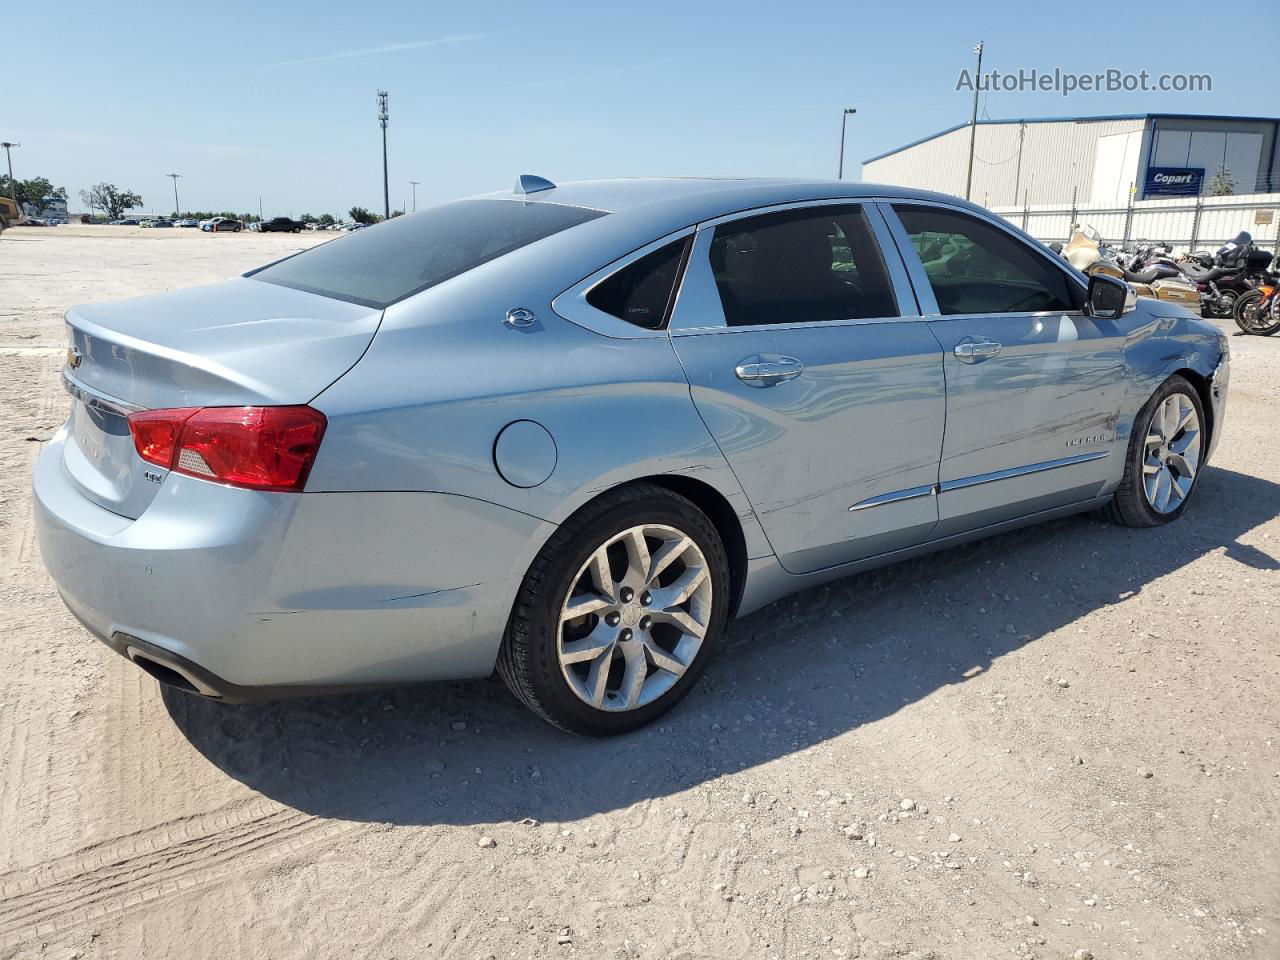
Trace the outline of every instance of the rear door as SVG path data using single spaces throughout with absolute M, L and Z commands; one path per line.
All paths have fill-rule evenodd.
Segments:
M 689 379 L 694 403 L 744 488 L 784 569 L 800 574 L 926 541 L 938 522 L 934 493 L 946 409 L 940 346 L 918 313 L 906 276 L 875 206 L 843 201 L 785 207 L 700 225 L 669 328 L 673 344 Z
M 943 348 L 947 388 L 946 430 L 939 475 L 939 537 L 1095 497 L 1115 470 L 1111 457 L 1124 386 L 1123 337 L 1114 321 L 1093 319 L 1082 312 L 1086 289 L 1081 279 L 1041 248 L 993 219 L 943 204 L 907 201 L 881 206 L 902 251 L 929 326 Z

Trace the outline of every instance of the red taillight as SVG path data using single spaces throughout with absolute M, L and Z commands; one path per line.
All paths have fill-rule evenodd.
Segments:
M 328 421 L 321 412 L 306 406 L 249 406 L 245 407 L 178 408 L 146 411 L 130 415 L 128 420 L 138 454 L 143 459 L 176 472 L 240 487 L 273 491 L 302 491 Z

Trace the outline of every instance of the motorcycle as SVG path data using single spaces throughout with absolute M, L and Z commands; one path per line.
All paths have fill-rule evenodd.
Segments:
M 1270 273 L 1264 273 L 1254 288 L 1237 299 L 1234 308 L 1234 318 L 1238 327 L 1246 334 L 1269 336 L 1280 330 L 1280 279 Z
M 1106 245 L 1097 231 L 1089 225 L 1077 224 L 1070 240 L 1062 250 L 1062 255 L 1074 267 L 1087 275 L 1098 273 L 1114 277 L 1128 283 L 1136 295 L 1179 305 L 1198 315 L 1201 311 L 1201 298 L 1196 286 L 1187 280 L 1180 269 L 1167 258 L 1167 248 L 1155 245 L 1140 245 L 1128 251 L 1114 251 Z
M 1191 254 L 1179 261 L 1178 266 L 1190 281 L 1194 283 L 1200 295 L 1203 314 L 1211 317 L 1234 318 L 1237 300 L 1254 288 L 1254 280 L 1264 272 L 1271 261 L 1271 254 L 1257 249 L 1250 234 L 1243 230 L 1236 238 L 1221 247 L 1210 257 L 1203 253 Z

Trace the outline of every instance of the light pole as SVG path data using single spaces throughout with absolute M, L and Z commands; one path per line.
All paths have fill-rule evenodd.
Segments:
M 177 180 L 181 175 L 177 173 L 170 173 L 165 175 L 173 180 L 173 184 L 175 200 L 175 217 L 181 217 L 181 211 L 178 197 Z
M 980 41 L 972 51 L 977 55 L 977 71 L 975 76 L 974 93 L 972 109 L 968 165 L 966 183 L 965 200 L 971 199 L 971 191 L 976 131 L 976 126 L 981 78 L 981 64 L 984 44 Z
M 857 113 L 855 108 L 845 108 L 842 113 L 840 143 L 838 171 L 838 179 L 843 179 L 843 165 L 845 146 L 847 116 Z
M 384 218 L 390 219 L 389 192 L 387 152 L 387 126 L 389 118 L 388 109 L 388 92 L 379 90 L 377 95 L 379 108 L 378 117 L 382 131 L 383 164 L 384 180 Z
M 409 181 L 413 189 L 412 192 L 412 204 L 413 212 L 416 212 L 416 188 L 419 184 L 419 181 Z
M 5 149 L 8 166 L 8 173 L 10 184 L 10 197 L 17 206 L 16 185 L 13 175 L 10 149 L 16 147 L 20 147 L 21 143 L 4 141 L 0 145 Z M 21 215 L 21 209 L 19 206 L 19 215 Z

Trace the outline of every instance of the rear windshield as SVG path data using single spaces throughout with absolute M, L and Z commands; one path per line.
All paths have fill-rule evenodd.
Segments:
M 410 215 L 398 217 L 320 245 L 250 273 L 255 279 L 380 309 L 543 238 L 604 215 L 601 211 L 548 203 L 481 199 L 450 203 Z

